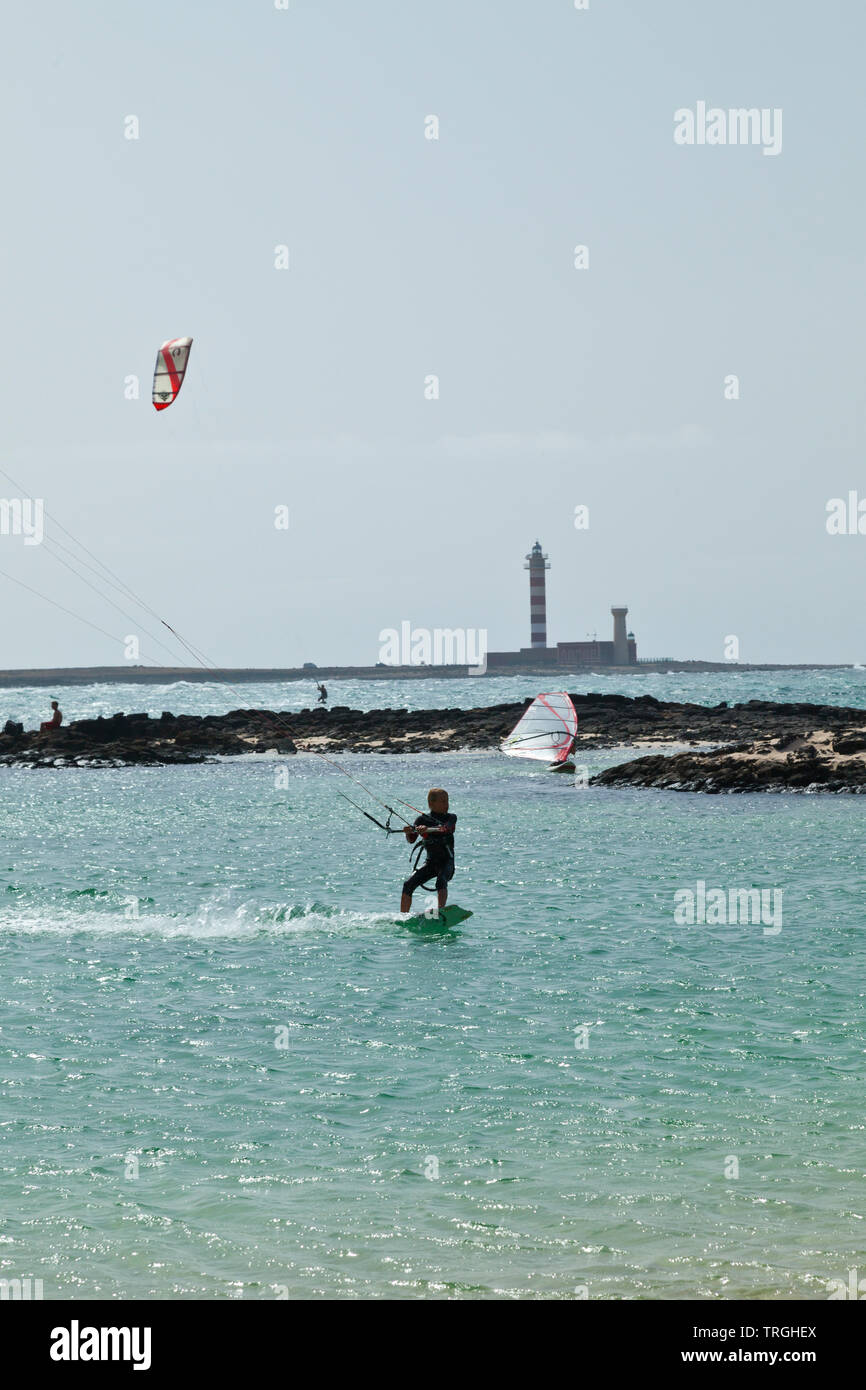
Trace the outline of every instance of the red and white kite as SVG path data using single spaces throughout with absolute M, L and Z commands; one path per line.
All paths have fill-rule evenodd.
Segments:
M 192 340 L 191 336 L 166 341 L 159 349 L 154 372 L 152 398 L 155 410 L 165 410 L 176 398 L 184 381 Z

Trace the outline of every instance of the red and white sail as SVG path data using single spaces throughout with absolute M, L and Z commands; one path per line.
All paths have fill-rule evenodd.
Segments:
M 535 698 L 501 746 L 502 751 L 507 755 L 552 763 L 564 762 L 570 754 L 578 725 L 578 717 L 570 696 L 565 692 L 542 693 Z
M 193 339 L 189 336 L 165 341 L 158 351 L 154 373 L 152 398 L 155 409 L 164 410 L 176 399 L 184 380 L 190 351 Z

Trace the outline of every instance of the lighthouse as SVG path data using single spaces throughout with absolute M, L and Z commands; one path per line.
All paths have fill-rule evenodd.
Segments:
M 531 634 L 531 649 L 547 649 L 546 617 L 546 588 L 545 571 L 550 568 L 548 557 L 542 553 L 540 542 L 536 541 L 530 553 L 525 557 L 526 561 L 524 568 L 529 570 Z

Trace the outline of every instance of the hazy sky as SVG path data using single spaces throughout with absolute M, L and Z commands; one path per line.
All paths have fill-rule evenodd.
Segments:
M 826 502 L 866 488 L 863 447 L 864 237 L 863 161 L 865 9 L 846 0 L 592 0 L 586 12 L 569 0 L 290 0 L 286 12 L 269 0 L 43 1 L 6 10 L 1 58 L 3 146 L 1 465 L 152 606 L 219 664 L 258 665 L 376 661 L 380 629 L 400 626 L 487 628 L 492 649 L 529 644 L 529 601 L 523 558 L 537 537 L 549 555 L 549 640 L 610 636 L 610 603 L 627 602 L 640 654 L 722 659 L 725 636 L 737 634 L 743 661 L 866 660 L 862 613 L 866 535 L 828 536 Z M 0 577 L 3 613 L 0 667 L 123 663 L 121 647 Z M 0 567 L 119 637 L 139 632 L 145 657 L 169 658 L 40 546 L 0 535 Z M 674 111 L 706 105 L 782 110 L 782 147 L 675 144 Z M 195 337 L 185 389 L 170 410 L 154 412 L 149 391 L 158 344 L 186 333 Z M 140 400 L 123 398 L 128 375 L 140 376 Z M 589 269 L 574 269 L 574 246 L 589 247 Z M 274 529 L 274 507 L 289 507 L 289 530 Z M 589 530 L 574 529 L 577 505 L 589 506 Z M 727 375 L 739 377 L 739 400 L 724 399 Z M 439 376 L 440 399 L 424 399 L 428 375 Z M 275 247 L 286 244 L 291 268 L 275 269 Z M 439 140 L 424 138 L 427 117 L 439 119 Z M 138 118 L 139 139 L 125 139 L 126 117 Z M 20 495 L 0 477 L 0 498 Z

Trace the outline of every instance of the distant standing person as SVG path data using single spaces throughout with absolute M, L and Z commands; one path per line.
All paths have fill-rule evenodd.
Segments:
M 62 711 L 61 711 L 57 700 L 51 700 L 52 715 L 49 721 L 42 722 L 40 726 L 40 732 L 50 731 L 61 726 L 63 718 Z
M 326 703 L 328 699 L 328 693 L 324 683 L 317 683 L 317 687 L 319 691 L 319 699 L 318 703 Z

